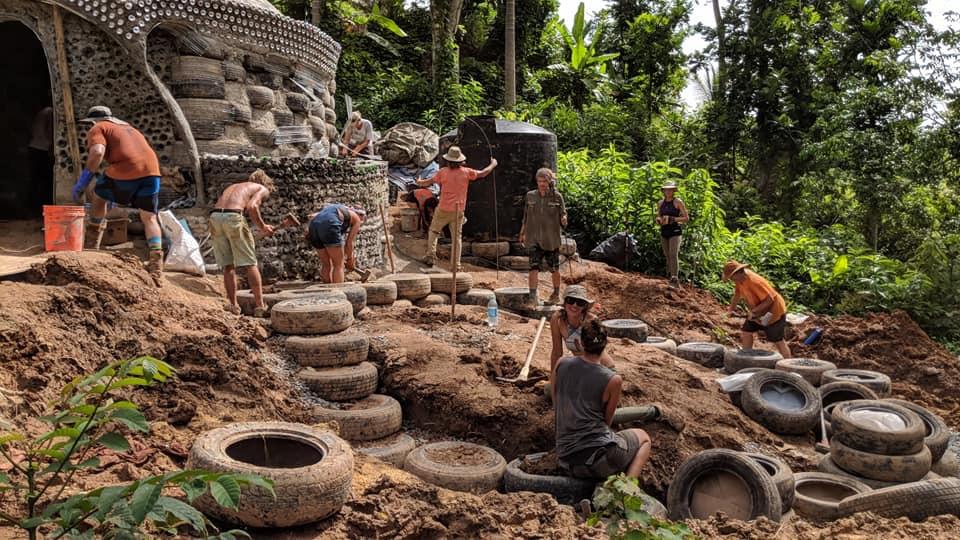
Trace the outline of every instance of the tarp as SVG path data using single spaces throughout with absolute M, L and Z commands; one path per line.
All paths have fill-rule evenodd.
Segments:
M 628 260 L 636 260 L 640 255 L 635 239 L 629 234 L 625 232 L 620 232 L 609 237 L 593 249 L 588 256 L 589 259 L 600 261 L 625 271 Z
M 401 193 L 411 192 L 417 188 L 415 181 L 418 177 L 422 179 L 428 179 L 433 177 L 439 170 L 439 165 L 435 162 L 431 162 L 424 168 L 413 167 L 391 166 L 388 170 L 388 180 L 393 184 L 398 187 Z M 440 189 L 435 183 L 427 188 L 436 195 L 439 195 Z
M 396 125 L 387 130 L 377 142 L 376 147 L 377 153 L 392 166 L 407 166 L 412 165 L 418 168 L 427 167 L 436 157 L 439 151 L 439 140 L 438 135 L 426 127 L 415 123 L 405 122 Z

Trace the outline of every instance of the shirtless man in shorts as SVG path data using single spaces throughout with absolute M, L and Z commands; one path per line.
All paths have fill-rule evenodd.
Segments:
M 251 174 L 247 181 L 231 185 L 224 190 L 210 215 L 210 228 L 216 262 L 223 271 L 226 294 L 228 302 L 227 310 L 236 314 L 241 313 L 237 301 L 236 267 L 245 267 L 249 285 L 255 301 L 255 316 L 263 316 L 267 310 L 263 298 L 261 277 L 257 264 L 254 237 L 244 217 L 245 212 L 265 237 L 271 236 L 274 232 L 274 228 L 264 223 L 260 211 L 260 206 L 274 189 L 273 180 L 262 170 L 258 169 Z

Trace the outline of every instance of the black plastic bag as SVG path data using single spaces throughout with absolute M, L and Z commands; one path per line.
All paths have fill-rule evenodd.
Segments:
M 620 232 L 611 236 L 598 245 L 589 253 L 588 258 L 592 260 L 600 261 L 622 270 L 626 270 L 629 262 L 634 261 L 640 256 L 636 241 L 633 236 L 625 232 Z

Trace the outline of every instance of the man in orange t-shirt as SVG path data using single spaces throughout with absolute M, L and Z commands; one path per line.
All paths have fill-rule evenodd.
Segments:
M 791 352 L 785 340 L 786 318 L 786 305 L 784 299 L 767 280 L 749 269 L 749 265 L 739 263 L 735 261 L 728 261 L 724 267 L 722 277 L 724 281 L 733 280 L 735 284 L 735 292 L 728 311 L 733 314 L 740 300 L 744 300 L 749 308 L 748 316 L 741 329 L 741 344 L 744 349 L 752 349 L 755 333 L 762 330 L 784 358 L 791 358 Z
M 487 167 L 479 171 L 462 165 L 467 159 L 458 146 L 451 146 L 443 158 L 448 162 L 447 166 L 440 169 L 435 176 L 429 179 L 417 180 L 418 186 L 425 187 L 435 183 L 441 186 L 439 203 L 432 219 L 428 234 L 427 251 L 424 263 L 432 267 L 436 261 L 436 251 L 438 239 L 444 228 L 449 226 L 453 243 L 452 267 L 460 270 L 461 237 L 462 225 L 466 221 L 464 216 L 469 183 L 488 176 L 498 164 L 496 159 L 492 159 Z

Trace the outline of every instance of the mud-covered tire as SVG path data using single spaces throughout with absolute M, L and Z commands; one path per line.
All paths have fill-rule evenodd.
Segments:
M 717 368 L 722 366 L 724 362 L 724 354 L 725 350 L 723 346 L 715 343 L 699 342 L 690 342 L 678 345 L 676 349 L 676 355 L 682 358 L 709 368 Z
M 391 281 L 377 281 L 373 282 L 362 283 L 361 286 L 366 290 L 367 298 L 367 306 L 391 305 L 396 301 L 398 296 L 398 292 L 396 283 Z
M 339 299 L 345 301 L 349 301 L 343 291 L 331 289 L 321 290 L 309 288 L 305 288 L 303 289 L 293 289 L 285 290 L 279 293 L 284 300 L 297 299 L 309 297 L 325 298 L 330 299 Z
M 411 436 L 404 433 L 396 433 L 396 434 L 380 439 L 369 441 L 362 441 L 352 444 L 355 451 L 373 457 L 375 457 L 398 468 L 403 468 L 407 455 L 416 448 L 416 442 Z
M 854 479 L 848 477 L 821 472 L 802 472 L 794 475 L 796 493 L 793 508 L 796 514 L 804 518 L 816 521 L 824 521 L 835 520 L 843 515 L 839 507 L 840 503 L 844 498 L 870 492 L 872 488 Z M 830 497 L 823 496 L 826 493 L 833 493 Z
M 463 442 L 437 442 L 422 446 L 409 453 L 404 466 L 405 470 L 425 481 L 452 490 L 479 494 L 497 489 L 506 468 L 506 462 L 502 455 L 489 447 Z M 446 451 L 458 449 L 463 448 L 479 456 L 482 462 L 475 465 L 454 465 L 438 462 L 430 457 L 431 451 Z
M 891 482 L 876 480 L 859 476 L 844 470 L 834 463 L 828 453 L 820 458 L 817 468 L 821 472 L 847 477 L 865 484 L 873 489 L 879 489 L 896 485 L 901 485 L 901 482 Z M 924 476 L 923 480 L 928 480 L 939 476 L 932 471 Z
M 905 408 L 913 412 L 919 416 L 924 425 L 925 430 L 924 443 L 930 450 L 931 454 L 931 458 L 934 463 L 938 462 L 944 455 L 948 448 L 950 437 L 950 430 L 942 418 L 923 407 L 908 401 L 890 398 L 887 398 L 882 401 L 893 403 Z
M 225 123 L 232 122 L 234 115 L 234 106 L 228 101 L 221 99 L 181 98 L 177 102 L 185 118 L 188 122 L 195 139 L 202 141 L 216 140 L 225 136 Z
M 473 242 L 471 245 L 471 254 L 474 256 L 489 260 L 490 261 L 495 261 L 498 256 L 501 257 L 508 255 L 510 250 L 510 246 L 509 242 Z
M 282 280 L 272 284 L 270 287 L 276 290 L 284 291 L 293 290 L 302 290 L 317 284 L 316 282 L 304 280 Z
M 467 291 L 457 295 L 457 303 L 463 305 L 472 305 L 487 306 L 490 299 L 496 297 L 492 290 L 479 288 L 472 288 Z
M 655 348 L 672 355 L 677 355 L 677 345 L 675 341 L 666 337 L 654 336 L 647 336 L 647 340 L 641 344 L 643 345 Z
M 919 481 L 930 471 L 932 463 L 929 449 L 924 445 L 918 453 L 907 455 L 889 455 L 866 452 L 849 447 L 835 437 L 830 443 L 830 455 L 834 464 L 841 468 L 858 476 L 884 481 L 905 483 Z
M 905 516 L 914 521 L 921 521 L 929 517 L 948 514 L 960 515 L 960 479 L 942 478 L 933 480 L 917 482 L 880 489 L 847 498 L 840 502 L 839 507 L 844 516 L 860 512 L 871 512 L 884 517 L 893 518 Z
M 369 348 L 369 340 L 366 335 L 348 330 L 343 332 L 321 336 L 310 337 L 302 336 L 292 336 L 286 339 L 284 346 L 285 351 L 302 367 L 338 367 L 358 364 L 367 359 Z
M 327 401 L 345 401 L 361 399 L 375 393 L 378 383 L 378 371 L 374 364 L 367 362 L 362 362 L 358 365 L 324 369 L 304 368 L 295 375 L 308 389 Z
M 380 281 L 393 281 L 396 285 L 398 298 L 414 301 L 429 295 L 431 291 L 431 283 L 429 275 L 423 274 L 401 273 L 399 274 L 391 274 L 380 279 Z
M 791 509 L 793 505 L 795 494 L 795 483 L 794 474 L 791 468 L 783 461 L 773 457 L 757 453 L 747 453 L 745 454 L 758 462 L 766 471 L 771 477 L 776 485 L 781 499 L 782 509 L 785 512 Z
M 694 515 L 691 506 L 693 492 L 700 477 L 715 470 L 731 474 L 740 479 L 749 494 L 751 505 L 749 520 L 762 516 L 774 521 L 780 521 L 782 514 L 781 499 L 776 485 L 771 477 L 763 467 L 750 457 L 742 453 L 725 449 L 712 449 L 704 451 L 689 458 L 679 467 L 669 487 L 667 495 L 667 506 L 670 519 L 679 520 L 694 518 L 707 519 L 710 515 Z
M 732 350 L 726 353 L 723 360 L 723 366 L 726 372 L 730 374 L 736 373 L 743 369 L 752 367 L 768 369 L 775 369 L 777 362 L 783 359 L 781 355 L 776 352 L 758 349 L 740 349 L 738 350 Z
M 451 305 L 450 296 L 442 293 L 432 293 L 414 302 L 416 306 L 421 308 L 438 307 L 436 306 Z
M 931 472 L 934 472 L 943 477 L 960 477 L 960 456 L 951 449 L 948 449 L 938 461 L 934 462 L 931 468 Z
M 237 292 L 237 301 L 242 313 L 248 316 L 253 316 L 255 311 L 256 306 L 253 294 L 250 290 L 242 290 Z M 263 300 L 269 311 L 273 306 L 287 298 L 283 297 L 281 293 L 264 293 Z
M 372 394 L 366 397 L 344 405 L 351 408 L 336 409 L 317 406 L 312 409 L 312 413 L 315 419 L 320 422 L 336 421 L 340 427 L 340 436 L 349 441 L 368 441 L 385 438 L 399 431 L 402 423 L 402 411 L 399 402 L 390 396 L 378 394 Z
M 297 113 L 308 114 L 310 107 L 310 100 L 307 95 L 298 93 L 287 93 L 286 95 L 285 102 L 287 106 L 292 112 Z
M 260 86 L 248 85 L 246 89 L 250 105 L 254 108 L 261 110 L 268 110 L 272 109 L 275 103 L 275 91 L 264 86 Z
M 626 338 L 638 343 L 645 343 L 649 332 L 647 324 L 640 320 L 634 319 L 613 319 L 603 321 L 602 320 L 601 325 L 607 333 L 608 337 L 617 338 Z
M 742 391 L 730 391 L 728 395 L 732 404 L 733 404 L 737 407 L 742 409 L 742 403 L 741 399 Z M 759 372 L 764 370 L 764 368 L 746 368 L 736 373 L 754 373 Z
M 824 372 L 822 376 L 822 384 L 826 385 L 831 383 L 844 381 L 857 383 L 867 387 L 874 391 L 878 397 L 883 398 L 889 396 L 891 389 L 891 381 L 890 377 L 882 373 L 873 371 L 852 369 L 837 369 Z
M 529 257 L 528 256 L 506 255 L 501 257 L 500 255 L 499 262 L 500 267 L 510 270 L 525 272 L 531 269 Z
M 444 273 L 442 274 L 429 274 L 429 278 L 431 282 L 431 288 L 432 292 L 450 295 L 454 286 L 452 273 Z M 458 272 L 456 278 L 456 293 L 464 293 L 470 290 L 473 284 L 473 279 L 470 273 L 463 272 Z
M 565 476 L 532 474 L 525 472 L 521 467 L 522 460 L 538 461 L 548 454 L 542 452 L 515 459 L 508 464 L 503 477 L 504 483 L 504 491 L 508 493 L 525 491 L 543 493 L 548 493 L 561 503 L 571 505 L 577 503 L 581 500 L 591 498 L 597 483 L 595 480 L 582 479 Z
M 170 83 L 172 95 L 177 98 L 202 98 L 223 99 L 225 95 L 225 77 L 221 61 L 197 56 L 180 56 L 171 67 Z
M 223 64 L 224 75 L 226 81 L 237 82 L 245 82 L 246 78 L 246 71 L 241 63 L 232 61 L 224 61 Z
M 495 297 L 499 308 L 518 312 L 526 309 L 526 305 L 529 297 L 529 289 L 525 287 L 507 287 L 505 288 L 499 288 L 494 290 Z
M 867 387 L 857 383 L 846 381 L 835 382 L 822 384 L 819 390 L 821 398 L 821 402 L 824 406 L 845 401 L 865 399 L 870 400 L 880 399 L 874 391 Z
M 209 494 L 196 498 L 192 504 L 206 515 L 221 520 L 250 527 L 265 528 L 288 527 L 315 522 L 337 513 L 349 497 L 353 473 L 353 454 L 348 444 L 333 434 L 300 424 L 280 422 L 252 422 L 232 424 L 202 433 L 193 444 L 187 463 L 187 468 L 207 471 L 257 475 L 273 481 L 275 496 L 260 487 L 243 487 L 237 510 L 229 510 L 217 504 Z M 272 436 L 282 441 L 290 441 L 299 447 L 311 449 L 323 458 L 315 463 L 294 467 L 266 467 L 235 459 L 237 444 L 247 440 L 263 441 L 262 436 Z
M 276 146 L 276 140 L 277 130 L 272 128 L 250 128 L 247 130 L 248 136 L 253 144 L 267 148 L 272 148 Z
M 793 374 L 771 370 L 766 370 L 757 373 L 746 381 L 741 394 L 742 408 L 747 415 L 773 432 L 780 434 L 801 434 L 809 432 L 819 423 L 820 411 L 820 396 L 811 384 Z M 793 409 L 780 408 L 764 398 L 761 390 L 772 385 L 788 388 L 799 393 L 804 401 L 800 408 Z
M 317 290 L 321 291 L 326 290 L 334 290 L 342 292 L 350 303 L 352 307 L 354 316 L 356 316 L 363 308 L 367 306 L 367 293 L 365 288 L 357 284 L 335 283 L 337 284 L 320 284 L 311 286 L 304 290 L 308 291 Z
M 815 387 L 820 387 L 823 372 L 836 369 L 836 365 L 831 362 L 810 358 L 790 358 L 778 361 L 775 365 L 775 369 L 798 374 Z
M 306 296 L 280 302 L 271 309 L 271 326 L 274 331 L 285 334 L 302 335 L 330 334 L 342 331 L 350 327 L 354 321 L 352 305 L 347 301 L 335 298 L 329 298 L 314 296 Z
M 831 413 L 832 440 L 841 442 L 850 448 L 875 454 L 900 455 L 916 455 L 924 445 L 925 425 L 919 415 L 905 407 L 887 401 L 871 400 L 852 400 L 836 404 Z M 878 425 L 875 421 L 861 417 L 862 414 L 873 412 L 896 416 L 903 426 Z

